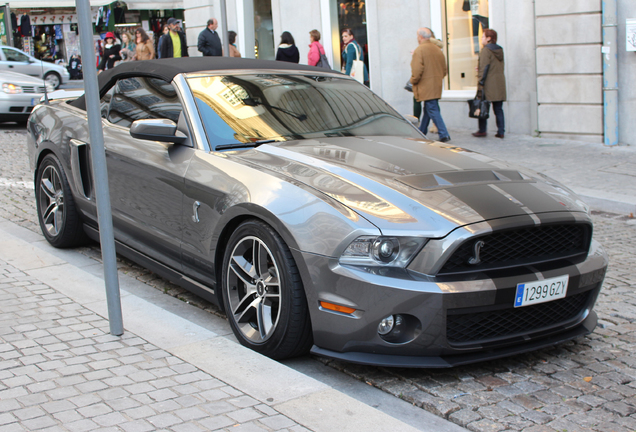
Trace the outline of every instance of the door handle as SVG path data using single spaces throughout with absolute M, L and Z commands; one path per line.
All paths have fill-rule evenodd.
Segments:
M 9 68 L 13 68 L 15 66 L 11 65 L 8 65 Z

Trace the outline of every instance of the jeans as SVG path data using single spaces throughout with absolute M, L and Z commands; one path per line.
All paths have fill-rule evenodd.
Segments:
M 420 131 L 426 135 L 428 131 L 428 128 L 430 120 L 433 120 L 438 129 L 440 139 L 446 138 L 450 138 L 449 134 L 447 130 L 444 122 L 442 118 L 439 106 L 438 99 L 433 99 L 431 100 L 424 101 L 424 110 L 422 120 L 420 126 Z
M 499 135 L 504 135 L 505 129 L 505 125 L 503 107 L 503 101 L 497 101 L 499 102 L 493 101 L 495 102 L 491 102 L 494 112 L 496 118 L 496 122 Z M 487 119 L 479 119 L 479 132 L 487 132 Z

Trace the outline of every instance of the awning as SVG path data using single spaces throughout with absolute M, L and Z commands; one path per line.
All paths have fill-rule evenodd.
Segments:
M 75 8 L 76 4 L 75 0 L 9 0 L 8 2 L 11 9 L 42 8 L 60 8 L 64 7 Z M 184 9 L 183 0 L 132 0 L 134 1 L 125 2 L 129 10 L 145 10 L 176 9 Z M 111 4 L 114 0 L 90 0 L 90 5 L 99 7 Z

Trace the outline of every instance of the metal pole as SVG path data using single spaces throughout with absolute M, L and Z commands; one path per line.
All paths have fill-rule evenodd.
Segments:
M 12 26 L 10 5 L 7 2 L 5 5 L 5 28 L 7 32 L 7 45 L 13 47 L 13 32 L 14 30 Z
M 603 93 L 604 115 L 604 144 L 608 146 L 613 146 L 618 145 L 619 141 L 618 132 L 618 63 L 617 12 L 617 0 L 603 0 L 602 5 L 602 21 L 603 43 L 602 49 L 603 67 Z
M 225 57 L 229 57 L 229 41 L 228 32 L 227 19 L 226 0 L 221 0 L 220 5 L 221 3 L 221 26 L 222 30 L 223 50 Z
M 89 0 L 76 0 L 80 38 L 80 46 L 83 62 L 86 66 L 83 71 L 85 94 L 90 140 L 90 146 L 98 215 L 99 232 L 103 263 L 110 329 L 111 334 L 118 336 L 123 334 L 123 327 L 114 238 L 104 143 L 98 86 L 92 26 Z

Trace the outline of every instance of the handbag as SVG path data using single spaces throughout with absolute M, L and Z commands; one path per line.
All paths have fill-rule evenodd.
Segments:
M 317 63 L 316 66 L 316 67 L 323 68 L 330 70 L 331 70 L 328 60 L 325 54 L 320 54 L 320 58 Z
M 354 77 L 360 83 L 364 84 L 364 63 L 360 59 L 360 55 L 357 44 L 351 41 L 356 51 L 356 58 L 353 62 L 352 67 L 350 72 L 350 76 Z
M 470 118 L 485 119 L 489 118 L 490 105 L 490 101 L 482 99 L 482 92 L 478 91 L 474 98 L 467 101 L 469 108 L 469 112 L 468 114 Z
M 465 13 L 466 12 L 470 11 L 470 4 L 469 0 L 464 0 L 462 7 L 462 9 Z
M 405 87 L 404 85 L 404 89 L 410 92 L 413 92 L 413 86 L 411 82 L 410 81 L 410 77 L 407 81 Z

